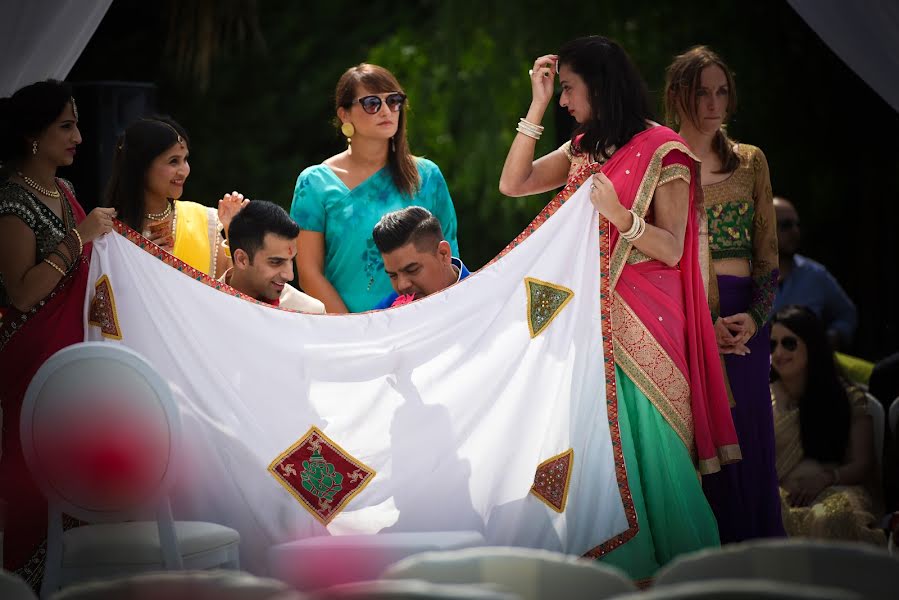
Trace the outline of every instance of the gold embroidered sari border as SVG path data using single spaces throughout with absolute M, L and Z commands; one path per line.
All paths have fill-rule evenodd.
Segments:
M 644 218 L 648 210 L 662 171 L 662 161 L 669 152 L 676 150 L 683 152 L 699 163 L 699 160 L 691 150 L 683 143 L 676 141 L 670 141 L 662 144 L 655 150 L 638 188 L 632 208 L 635 213 Z M 611 287 L 614 288 L 627 261 L 628 255 L 633 245 L 619 236 L 612 253 L 610 264 Z

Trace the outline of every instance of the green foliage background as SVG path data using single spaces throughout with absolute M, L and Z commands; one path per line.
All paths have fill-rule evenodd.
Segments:
M 666 66 L 674 55 L 699 42 L 716 48 L 736 73 L 740 108 L 729 126 L 734 138 L 762 147 L 768 157 L 775 193 L 794 199 L 803 218 L 803 252 L 828 265 L 862 308 L 861 353 L 874 356 L 895 347 L 899 324 L 891 314 L 865 319 L 899 291 L 895 276 L 886 279 L 875 292 L 870 283 L 881 276 L 864 258 L 871 256 L 899 259 L 896 228 L 873 222 L 867 231 L 859 227 L 861 215 L 877 215 L 899 197 L 897 180 L 899 116 L 848 69 L 783 1 L 658 3 L 645 0 L 557 4 L 524 0 L 517 2 L 428 0 L 312 3 L 277 0 L 244 3 L 257 16 L 265 47 L 220 39 L 225 52 L 212 61 L 207 86 L 176 71 L 177 57 L 165 51 L 164 40 L 170 33 L 166 16 L 173 5 L 116 0 L 70 78 L 156 81 L 159 108 L 184 124 L 192 135 L 192 171 L 185 197 L 209 204 L 233 189 L 289 207 L 298 172 L 344 148 L 334 126 L 333 89 L 345 68 L 366 60 L 394 71 L 410 96 L 409 138 L 412 152 L 433 159 L 443 170 L 457 209 L 461 256 L 472 270 L 484 264 L 520 232 L 550 196 L 511 200 L 498 193 L 498 178 L 519 117 L 525 113 L 531 97 L 527 72 L 535 57 L 555 50 L 567 39 L 596 32 L 615 38 L 627 49 L 643 73 L 657 101 Z M 556 147 L 555 122 L 548 111 L 538 155 Z

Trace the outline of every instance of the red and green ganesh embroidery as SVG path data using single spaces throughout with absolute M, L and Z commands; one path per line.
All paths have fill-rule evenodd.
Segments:
M 314 425 L 306 434 L 271 463 L 268 470 L 298 501 L 305 509 L 324 525 L 328 525 L 375 476 L 375 471 L 348 453 Z

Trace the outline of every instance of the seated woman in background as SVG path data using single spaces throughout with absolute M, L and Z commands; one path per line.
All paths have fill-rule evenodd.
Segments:
M 828 343 L 824 327 L 815 314 L 805 307 L 789 306 L 779 310 L 772 321 L 771 340 L 772 364 L 772 398 L 774 410 L 776 465 L 781 491 L 784 525 L 789 536 L 797 536 L 862 541 L 885 544 L 884 534 L 875 527 L 880 495 L 874 452 L 872 421 L 866 410 L 866 396 L 862 390 L 847 383 L 840 375 Z
M 233 264 L 224 241 L 232 218 L 248 200 L 236 192 L 226 195 L 219 201 L 217 210 L 194 202 L 180 201 L 185 182 L 190 173 L 188 160 L 189 142 L 185 130 L 176 122 L 166 117 L 142 118 L 128 127 L 118 141 L 111 175 L 105 197 L 105 206 L 116 208 L 120 220 L 192 267 L 214 278 L 221 276 Z

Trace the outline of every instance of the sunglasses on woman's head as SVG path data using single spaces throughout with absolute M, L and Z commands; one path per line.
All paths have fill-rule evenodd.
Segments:
M 404 104 L 407 98 L 406 94 L 398 93 L 390 93 L 383 101 L 379 96 L 373 95 L 365 96 L 357 100 L 367 114 L 375 114 L 379 112 L 382 106 L 382 101 L 386 103 L 391 112 L 398 112 Z
M 798 346 L 798 339 L 793 336 L 784 336 L 779 340 L 772 338 L 770 341 L 770 349 L 772 353 L 776 350 L 778 343 L 783 347 L 785 351 L 792 352 L 796 350 Z

